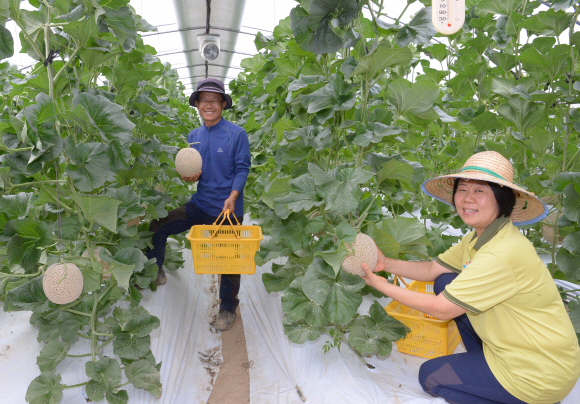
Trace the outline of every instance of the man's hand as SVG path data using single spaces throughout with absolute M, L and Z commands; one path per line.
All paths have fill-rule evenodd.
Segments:
M 230 213 L 233 213 L 235 209 L 235 203 L 239 195 L 239 192 L 235 190 L 232 190 L 230 196 L 225 200 L 224 204 L 224 208 L 221 210 L 224 211 L 229 210 Z
M 186 177 L 183 175 L 181 175 L 181 179 L 188 182 L 197 182 L 199 179 L 202 173 L 202 171 L 201 170 L 198 174 L 192 175 L 188 177 Z

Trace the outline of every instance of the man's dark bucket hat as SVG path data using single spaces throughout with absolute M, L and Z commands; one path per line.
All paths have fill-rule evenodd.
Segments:
M 218 93 L 223 95 L 226 101 L 226 105 L 224 109 L 229 109 L 232 105 L 232 100 L 230 96 L 225 93 L 224 84 L 222 81 L 214 78 L 205 78 L 207 79 L 200 80 L 197 84 L 197 90 L 190 95 L 189 102 L 190 106 L 194 106 L 200 92 L 211 92 Z

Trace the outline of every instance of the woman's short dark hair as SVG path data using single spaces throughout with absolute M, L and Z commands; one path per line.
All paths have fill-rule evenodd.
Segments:
M 516 195 L 512 188 L 506 186 L 502 186 L 496 183 L 485 181 L 480 181 L 489 185 L 493 192 L 499 209 L 499 213 L 497 217 L 503 217 L 501 216 L 509 217 L 511 214 L 515 205 L 516 199 Z M 456 178 L 454 182 L 452 198 L 452 203 L 454 207 L 455 205 L 454 199 L 459 183 L 462 178 Z

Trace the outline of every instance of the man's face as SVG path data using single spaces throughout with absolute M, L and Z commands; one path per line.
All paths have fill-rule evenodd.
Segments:
M 197 100 L 194 105 L 197 107 L 200 114 L 206 125 L 210 126 L 218 122 L 221 118 L 222 112 L 226 106 L 226 102 L 223 98 L 221 94 L 217 93 L 209 92 L 200 92 Z

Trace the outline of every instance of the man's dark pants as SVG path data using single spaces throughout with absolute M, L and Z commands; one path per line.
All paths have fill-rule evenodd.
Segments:
M 161 269 L 164 261 L 167 238 L 171 235 L 178 234 L 189 230 L 193 225 L 203 225 L 212 224 L 216 221 L 217 217 L 209 215 L 199 209 L 191 201 L 169 212 L 168 216 L 164 218 L 152 221 L 150 225 L 149 230 L 155 233 L 152 238 L 153 249 L 147 248 L 146 255 L 149 259 L 156 258 L 157 265 Z M 240 285 L 240 275 L 222 275 L 220 287 L 220 310 L 224 310 L 234 312 L 238 305 L 239 301 L 237 297 Z

